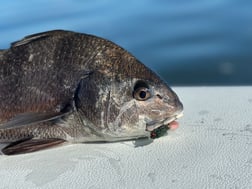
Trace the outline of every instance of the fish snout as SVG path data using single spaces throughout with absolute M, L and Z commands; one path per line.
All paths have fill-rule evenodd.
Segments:
M 174 130 L 174 129 L 178 128 L 179 124 L 176 120 L 181 117 L 183 116 L 183 105 L 178 98 L 172 98 L 172 99 L 166 96 L 162 97 L 161 95 L 157 94 L 157 97 L 154 104 L 153 104 L 151 112 L 152 116 L 153 119 L 146 124 L 146 131 L 148 131 L 152 132 L 151 137 L 152 137 L 158 133 L 163 129 L 165 130 L 169 128 Z
M 158 101 L 161 101 L 167 108 L 168 106 L 169 112 L 172 112 L 172 114 L 177 115 L 181 114 L 181 113 L 183 110 L 183 105 L 177 96 L 178 95 L 173 96 L 172 98 L 167 95 L 156 94 Z
M 184 108 L 183 105 L 179 99 L 177 98 L 175 101 L 175 105 L 176 109 L 177 109 L 175 114 L 178 115 L 180 115 L 183 111 Z

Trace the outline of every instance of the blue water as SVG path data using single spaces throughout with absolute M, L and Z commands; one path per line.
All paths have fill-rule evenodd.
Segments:
M 1 2 L 0 11 L 0 49 L 8 48 L 10 43 L 30 34 L 53 29 L 64 29 L 97 35 L 111 40 L 128 50 L 144 63 L 157 72 L 171 85 L 252 85 L 252 1 L 246 0 L 154 0 L 137 1 L 133 0 L 122 1 L 114 0 L 13 0 L 9 1 Z

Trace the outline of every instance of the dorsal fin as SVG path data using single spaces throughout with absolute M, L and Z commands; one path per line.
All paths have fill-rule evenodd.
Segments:
M 2 58 L 4 51 L 5 50 L 0 49 L 0 60 Z
M 11 47 L 16 47 L 30 43 L 36 41 L 49 37 L 53 35 L 61 33 L 62 34 L 69 33 L 68 31 L 60 30 L 53 30 L 51 31 L 43 32 L 35 34 L 29 35 L 18 41 L 11 43 Z

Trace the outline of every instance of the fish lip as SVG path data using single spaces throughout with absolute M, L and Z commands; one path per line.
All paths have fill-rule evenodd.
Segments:
M 170 125 L 168 124 L 174 121 L 183 116 L 183 112 L 182 112 L 176 115 L 175 116 L 160 120 L 156 120 L 146 123 L 146 131 L 150 131 L 150 132 L 164 125 Z

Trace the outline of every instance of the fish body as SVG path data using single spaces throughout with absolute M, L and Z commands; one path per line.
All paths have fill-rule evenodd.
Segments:
M 114 141 L 134 139 L 145 137 L 150 137 L 150 133 L 162 125 L 167 125 L 181 116 L 183 106 L 175 92 L 155 73 L 122 48 L 110 41 L 91 35 L 59 30 L 55 30 L 28 36 L 21 40 L 13 43 L 9 49 L 0 51 L 0 143 L 10 144 L 2 151 L 6 154 L 14 154 L 34 151 L 67 141 L 73 143 L 104 141 Z

